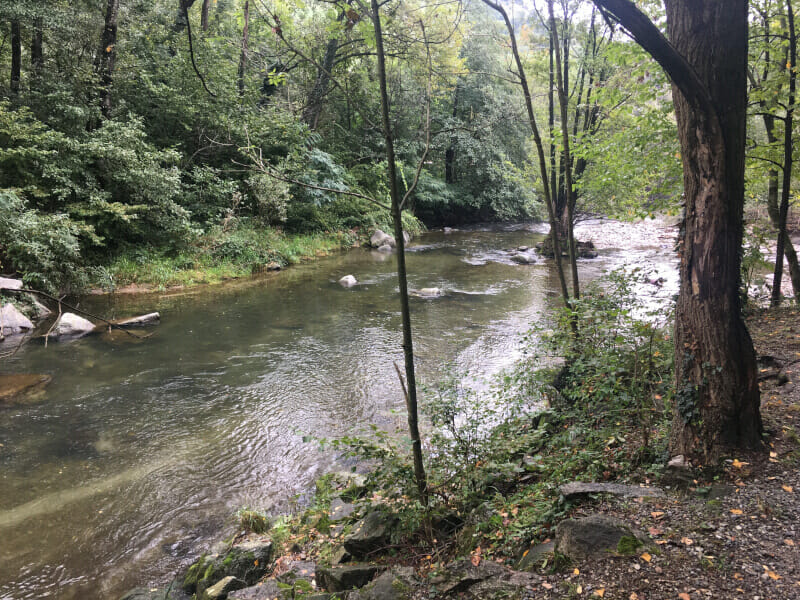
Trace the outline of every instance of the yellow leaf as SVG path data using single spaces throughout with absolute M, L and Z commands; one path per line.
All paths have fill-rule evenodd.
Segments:
M 743 577 L 740 573 L 736 572 L 733 574 L 733 578 L 736 580 L 742 580 L 743 578 Z
M 629 600 L 639 600 L 639 597 L 637 593 L 636 592 L 632 592 L 629 597 Z
M 688 546 L 693 544 L 693 540 L 690 538 L 686 537 L 682 537 L 680 541 L 684 544 Z
M 646 552 L 642 554 L 640 558 L 645 561 L 649 563 L 651 561 L 652 557 L 649 553 Z
M 791 546 L 795 546 L 795 544 L 793 540 L 791 539 L 785 539 L 784 542 L 786 545 Z
M 522 557 L 524 558 L 529 553 L 529 549 L 526 549 L 523 554 Z
M 578 568 L 575 568 L 573 571 L 573 575 L 577 575 L 576 576 L 580 574 L 580 572 Z
M 583 590 L 582 586 L 580 585 L 579 584 L 576 588 L 576 593 L 578 594 L 582 594 Z
M 770 578 L 774 580 L 778 580 L 781 579 L 781 576 L 774 572 L 775 571 L 767 570 L 767 574 Z
M 769 454 L 770 457 L 773 458 L 777 458 L 778 456 L 777 452 L 771 451 Z
M 732 465 L 736 468 L 741 468 L 744 466 L 749 464 L 750 463 L 744 462 L 742 462 L 737 459 L 734 459 Z
M 603 598 L 605 593 L 605 589 L 604 588 L 600 588 L 600 589 L 595 590 L 594 595 L 598 597 Z
M 743 513 L 743 511 L 739 509 L 731 509 L 730 512 L 735 515 L 742 515 Z
M 691 600 L 691 598 L 689 594 L 684 592 L 680 593 L 679 592 L 678 598 L 681 600 Z
M 782 488 L 785 491 L 791 493 L 793 492 L 793 490 L 792 486 L 787 485 L 783 485 Z
M 663 516 L 665 512 L 661 511 L 653 511 L 655 512 L 651 512 L 651 516 L 656 519 L 657 519 Z
M 544 589 L 550 590 L 553 588 L 552 584 L 545 582 L 541 584 Z

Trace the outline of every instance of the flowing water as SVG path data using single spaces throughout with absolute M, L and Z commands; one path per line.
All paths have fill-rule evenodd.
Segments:
M 404 401 L 392 363 L 401 362 L 399 306 L 393 256 L 358 249 L 251 281 L 166 294 L 86 298 L 81 305 L 110 319 L 158 310 L 163 318 L 152 337 L 141 341 L 116 332 L 65 343 L 31 343 L 0 365 L 1 373 L 47 373 L 54 378 L 39 403 L 0 409 L 0 600 L 113 598 L 131 586 L 164 582 L 197 549 L 214 541 L 239 507 L 284 509 L 291 498 L 308 490 L 316 478 L 334 467 L 332 459 L 302 437 L 344 434 L 368 422 L 392 428 Z M 557 298 L 558 282 L 549 260 L 530 266 L 514 265 L 505 249 L 532 244 L 544 236 L 539 228 L 515 227 L 426 234 L 412 244 L 408 257 L 410 288 L 441 287 L 448 293 L 443 298 L 411 301 L 420 378 L 433 384 L 448 365 L 485 376 L 498 372 L 520 357 L 519 339 L 532 322 L 540 321 Z M 589 279 L 626 259 L 654 261 L 661 272 L 673 278 L 665 238 L 634 241 L 621 233 L 595 261 L 582 261 L 583 278 Z M 345 290 L 335 282 L 345 274 L 355 274 L 361 285 Z

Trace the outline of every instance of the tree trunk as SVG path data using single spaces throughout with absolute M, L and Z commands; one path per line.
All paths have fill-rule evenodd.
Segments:
M 112 87 L 116 55 L 117 27 L 119 4 L 119 0 L 107 0 L 105 18 L 105 23 L 96 62 L 96 69 L 99 76 L 101 85 L 100 92 L 100 103 L 101 111 L 104 117 L 110 118 L 112 110 Z
M 243 18 L 243 25 L 240 58 L 238 68 L 238 90 L 240 97 L 243 97 L 245 92 L 245 82 L 248 54 L 249 32 L 249 0 L 245 0 Z
M 371 0 L 372 19 L 375 35 L 383 130 L 386 147 L 387 165 L 391 199 L 391 207 L 396 245 L 398 282 L 400 292 L 406 384 L 405 394 L 408 412 L 408 424 L 412 447 L 415 478 L 421 503 L 426 506 L 428 502 L 427 480 L 423 462 L 418 421 L 417 395 L 411 323 L 404 247 L 405 243 L 403 234 L 401 201 L 397 183 L 396 160 L 389 111 L 385 58 L 378 0 Z
M 777 226 L 778 230 L 776 254 L 771 300 L 770 304 L 774 307 L 780 305 L 782 297 L 781 291 L 782 283 L 784 253 L 787 247 L 787 219 L 792 175 L 793 155 L 793 107 L 795 99 L 796 85 L 796 66 L 797 54 L 794 15 L 791 0 L 786 0 L 789 43 L 789 58 L 787 64 L 789 75 L 789 93 L 784 124 L 784 163 L 782 187 Z M 797 291 L 795 287 L 795 294 L 797 297 Z
M 317 77 L 308 99 L 306 106 L 303 112 L 303 119 L 311 130 L 316 130 L 322 110 L 324 98 L 328 92 L 332 71 L 334 67 L 336 55 L 339 47 L 339 41 L 338 37 L 331 37 L 326 44 L 326 48 L 321 68 L 318 69 Z M 337 23 L 343 20 L 345 14 L 342 10 L 337 19 Z
M 669 0 L 665 1 L 670 44 L 647 17 L 629 0 L 595 0 L 595 4 L 616 16 L 638 43 L 660 63 L 671 77 L 683 163 L 686 212 L 679 239 L 680 283 L 675 325 L 676 399 L 669 447 L 671 455 L 682 455 L 698 464 L 716 463 L 722 455 L 743 448 L 760 447 L 762 427 L 755 350 L 741 315 L 739 288 L 743 224 L 748 14 L 747 0 Z
M 453 136 L 449 145 L 445 152 L 445 182 L 448 184 L 454 184 L 457 180 L 457 175 L 455 166 L 456 154 L 456 138 Z M 458 110 L 460 83 L 457 83 L 454 93 L 452 116 L 454 120 L 457 118 Z
M 32 76 L 37 79 L 41 73 L 44 61 L 43 52 L 43 31 L 42 18 L 38 17 L 34 19 L 32 39 L 31 40 L 31 56 L 30 56 Z
M 10 90 L 13 96 L 18 94 L 20 89 L 22 56 L 21 55 L 21 30 L 19 21 L 15 19 L 11 21 L 11 63 Z
M 203 31 L 207 31 L 209 26 L 209 16 L 210 10 L 211 0 L 203 0 L 201 11 L 201 28 Z

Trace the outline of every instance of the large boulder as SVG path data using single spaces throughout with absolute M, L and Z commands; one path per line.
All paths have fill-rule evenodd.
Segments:
M 247 584 L 243 581 L 233 576 L 226 576 L 215 584 L 204 591 L 200 597 L 200 600 L 226 600 L 229 593 L 236 590 L 245 588 Z
M 95 329 L 95 325 L 86 319 L 72 313 L 63 313 L 55 325 L 49 333 L 49 337 L 56 339 L 73 338 L 81 337 L 92 333 Z
M 355 513 L 355 504 L 345 502 L 340 498 L 336 498 L 331 501 L 330 507 L 328 513 L 328 518 L 330 522 L 339 522 L 350 518 Z
M 327 567 L 317 566 L 315 575 L 317 586 L 330 592 L 340 592 L 362 587 L 369 583 L 382 568 L 376 565 L 360 564 L 351 564 L 353 565 Z
M 511 255 L 511 260 L 517 264 L 526 265 L 534 264 L 537 262 L 535 256 L 527 252 L 519 251 Z
M 379 248 L 384 245 L 390 246 L 390 248 L 394 248 L 396 244 L 394 237 L 377 228 L 370 238 L 370 244 L 372 248 Z
M 227 552 L 219 554 L 204 555 L 193 564 L 189 568 L 183 579 L 182 587 L 188 594 L 196 593 L 197 598 L 201 598 L 204 591 L 226 577 L 233 577 L 243 581 L 245 585 L 252 586 L 268 573 L 271 561 L 273 548 L 270 540 L 256 535 L 232 546 Z
M 415 592 L 417 588 L 417 583 L 414 577 L 414 573 L 412 568 L 408 568 L 400 567 L 384 572 L 360 590 L 357 594 L 357 600 L 410 600 L 415 597 Z M 354 594 L 348 598 L 354 597 Z
M 33 323 L 12 304 L 8 303 L 0 309 L 0 339 L 6 335 L 13 335 L 22 333 L 30 330 L 34 327 Z
M 23 288 L 23 282 L 20 280 L 9 278 L 4 277 L 0 277 L 0 290 L 5 289 L 14 290 L 18 290 Z
M 362 519 L 355 524 L 351 533 L 344 541 L 344 546 L 347 551 L 357 558 L 361 558 L 385 546 L 388 542 L 389 536 L 397 521 L 395 516 L 377 510 L 369 513 Z
M 627 524 L 617 519 L 603 515 L 593 515 L 587 517 L 562 521 L 557 527 L 555 541 L 555 550 L 560 553 L 574 560 L 596 559 L 611 556 L 632 554 L 644 543 L 644 539 Z

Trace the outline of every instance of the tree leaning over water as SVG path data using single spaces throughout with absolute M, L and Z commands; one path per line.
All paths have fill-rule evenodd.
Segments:
M 707 464 L 736 449 L 760 447 L 762 428 L 756 359 L 752 341 L 742 318 L 739 294 L 744 194 L 744 169 L 747 96 L 748 6 L 746 0 L 665 0 L 669 41 L 630 0 L 593 0 L 608 19 L 616 20 L 666 71 L 672 82 L 684 173 L 685 214 L 679 236 L 680 284 L 675 323 L 676 397 L 670 445 L 671 456 L 682 455 L 696 463 Z

